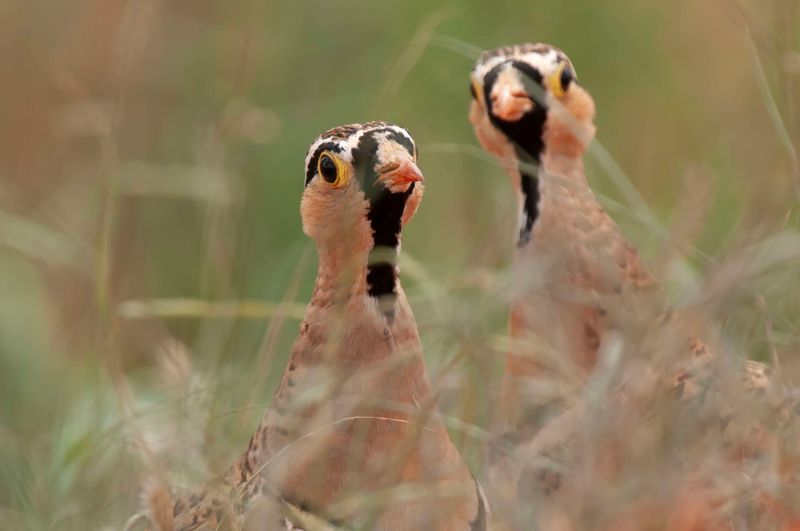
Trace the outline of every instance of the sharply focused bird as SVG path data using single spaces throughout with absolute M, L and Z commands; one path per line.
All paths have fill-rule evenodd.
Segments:
M 428 379 L 415 320 L 399 280 L 397 263 L 402 227 L 412 218 L 424 192 L 423 176 L 417 166 L 417 147 L 406 129 L 380 121 L 336 127 L 320 135 L 308 150 L 301 207 L 304 232 L 316 242 L 319 265 L 314 291 L 280 384 L 263 419 L 244 453 L 221 478 L 196 492 L 158 507 L 158 496 L 151 496 L 150 519 L 156 529 L 194 530 L 236 527 L 230 523 L 263 518 L 251 529 L 281 529 L 486 530 L 488 510 L 479 487 L 445 429 Z

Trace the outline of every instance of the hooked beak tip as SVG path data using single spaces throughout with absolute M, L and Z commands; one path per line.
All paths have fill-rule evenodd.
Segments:
M 382 174 L 382 179 L 388 183 L 392 189 L 403 187 L 404 188 L 413 183 L 424 181 L 424 177 L 420 170 L 414 162 L 410 160 L 404 160 L 395 168 Z

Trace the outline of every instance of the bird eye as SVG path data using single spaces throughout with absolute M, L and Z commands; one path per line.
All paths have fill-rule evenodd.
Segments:
M 560 77 L 561 88 L 565 92 L 567 91 L 574 78 L 572 70 L 567 66 L 562 69 Z
M 548 79 L 548 83 L 551 93 L 555 96 L 560 98 L 565 95 L 575 78 L 573 71 L 566 62 L 562 62 L 555 71 L 550 76 Z
M 329 151 L 325 151 L 320 156 L 317 168 L 319 175 L 328 183 L 336 187 L 340 187 L 347 183 L 349 175 L 345 163 Z
M 337 170 L 336 165 L 331 156 L 330 157 L 327 153 L 323 153 L 320 158 L 318 168 L 320 174 L 326 182 L 333 183 L 336 181 L 337 175 Z
M 473 98 L 477 101 L 482 104 L 483 102 L 483 92 L 481 88 L 476 81 L 472 81 L 470 85 L 470 91 Z

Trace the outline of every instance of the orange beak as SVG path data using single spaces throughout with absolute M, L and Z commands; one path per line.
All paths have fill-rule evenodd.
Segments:
M 503 120 L 509 122 L 517 121 L 530 111 L 535 107 L 535 103 L 531 97 L 527 93 L 523 85 L 518 78 L 516 73 L 510 67 L 501 72 L 491 92 L 491 110 L 494 115 Z
M 424 181 L 424 177 L 417 165 L 411 159 L 402 159 L 395 167 L 380 174 L 380 179 L 388 184 L 389 190 L 393 192 L 401 192 L 407 190 L 409 185 L 412 183 Z

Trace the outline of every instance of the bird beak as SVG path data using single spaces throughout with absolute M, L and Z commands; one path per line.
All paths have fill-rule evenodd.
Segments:
M 403 158 L 398 161 L 389 165 L 379 172 L 379 179 L 384 182 L 388 189 L 394 193 L 406 191 L 411 183 L 424 182 L 424 177 L 417 165 L 409 158 Z
M 493 87 L 491 93 L 491 112 L 497 117 L 504 121 L 511 122 L 517 121 L 530 111 L 534 109 L 535 105 L 533 98 L 526 92 L 524 87 L 515 70 L 509 67 L 504 69 L 500 74 Z

